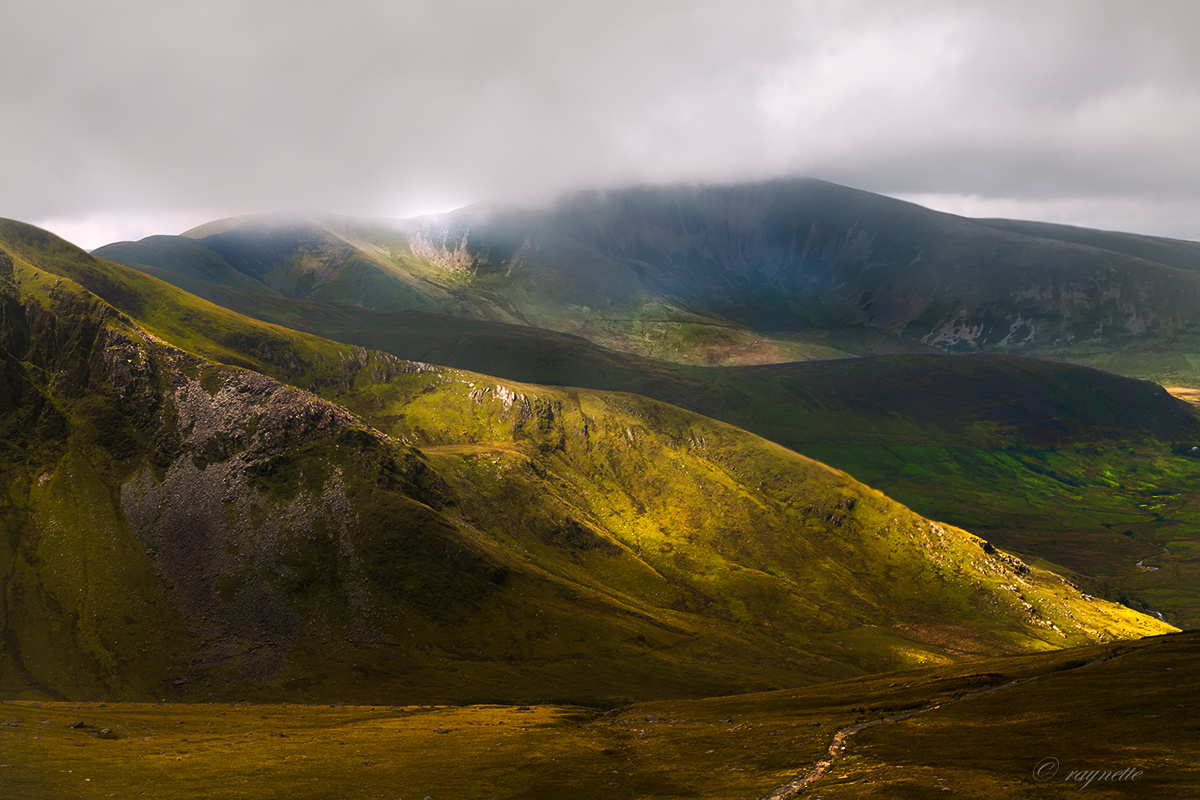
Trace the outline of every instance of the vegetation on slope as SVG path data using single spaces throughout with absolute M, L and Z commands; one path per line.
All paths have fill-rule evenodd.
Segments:
M 716 693 L 818 679 L 1001 650 L 1051 647 L 1166 629 L 1152 620 L 1082 595 L 1055 575 L 1023 564 L 959 530 L 928 522 L 847 476 L 733 428 L 643 398 L 521 386 L 313 339 L 226 312 L 154 280 L 92 258 L 37 230 L 7 223 L 1 232 L 12 267 L 4 291 L 9 395 L 36 399 L 4 405 L 4 422 L 26 435 L 4 440 L 5 518 L 11 521 L 3 555 L 6 692 L 75 696 L 229 695 L 452 699 L 637 697 Z M 345 402 L 345 409 L 254 372 L 205 360 L 222 358 L 297 381 Z M 128 317 L 81 287 L 77 280 L 116 300 Z
M 640 393 L 734 424 L 847 471 L 926 515 L 979 533 L 1032 559 L 1043 559 L 1068 571 L 1090 592 L 1157 612 L 1183 627 L 1200 624 L 1200 574 L 1194 567 L 1199 529 L 1194 506 L 1200 463 L 1191 448 L 1200 444 L 1195 415 L 1156 386 L 1065 364 L 993 355 L 942 357 L 903 355 L 828 362 L 736 368 L 687 368 L 608 351 L 580 338 L 529 328 L 421 313 L 379 314 L 362 309 L 266 297 L 195 281 L 182 285 L 222 305 L 281 324 L 408 358 L 460 367 L 523 381 Z

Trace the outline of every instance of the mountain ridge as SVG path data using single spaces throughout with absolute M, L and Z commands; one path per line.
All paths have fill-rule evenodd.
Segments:
M 277 280 L 288 280 L 287 296 L 373 308 L 381 312 L 416 310 L 541 327 L 581 335 L 609 348 L 685 363 L 744 364 L 805 360 L 832 356 L 849 331 L 893 340 L 896 347 L 1051 355 L 1083 363 L 1113 363 L 1111 352 L 1128 350 L 1117 371 L 1135 369 L 1133 354 L 1200 351 L 1195 335 L 1200 318 L 1200 243 L 1011 220 L 976 220 L 813 179 L 780 179 L 751 184 L 654 186 L 571 193 L 542 208 L 479 204 L 452 212 L 393 223 L 315 216 L 287 221 L 277 217 L 223 219 L 177 238 L 180 251 L 206 247 L 256 280 L 268 249 Z M 180 259 L 159 239 L 153 246 L 125 243 L 98 248 L 97 254 L 125 263 L 170 269 Z

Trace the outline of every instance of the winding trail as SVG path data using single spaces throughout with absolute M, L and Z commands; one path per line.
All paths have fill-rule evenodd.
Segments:
M 845 752 L 848 738 L 863 730 L 888 723 L 897 722 L 938 709 L 943 706 L 963 702 L 978 696 L 1006 689 L 1038 679 L 1049 672 L 1014 680 L 995 686 L 962 695 L 958 698 L 895 715 L 852 725 L 835 732 L 824 758 L 820 760 L 805 774 L 763 796 L 760 800 L 789 800 L 826 775 L 836 762 Z M 1113 659 L 1128 652 L 1115 651 L 1073 668 L 1081 669 Z

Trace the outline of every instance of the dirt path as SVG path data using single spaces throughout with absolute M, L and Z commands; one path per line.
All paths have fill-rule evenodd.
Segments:
M 1002 690 L 1041 678 L 1043 674 L 1013 680 L 1000 685 L 962 695 L 955 700 L 947 700 L 937 704 L 895 715 L 852 725 L 837 731 L 834 735 L 825 757 L 817 762 L 807 773 L 763 796 L 760 800 L 789 800 L 827 774 L 838 758 L 844 755 L 848 738 L 863 730 L 884 724 L 897 722 L 938 709 L 944 706 L 966 701 L 978 696 Z M 1124 654 L 1117 652 L 1100 657 L 1074 668 L 1080 669 L 1110 660 Z
M 511 455 L 523 455 L 522 451 L 515 445 L 501 442 L 482 442 L 480 443 L 432 445 L 421 445 L 418 449 L 427 454 L 469 455 L 474 454 L 505 453 Z

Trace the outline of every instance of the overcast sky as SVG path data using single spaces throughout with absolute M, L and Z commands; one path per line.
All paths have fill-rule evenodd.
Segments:
M 175 233 L 211 218 L 262 211 L 298 209 L 390 218 L 439 211 L 482 199 L 531 199 L 586 186 L 810 175 L 968 215 L 1031 218 L 1200 239 L 1200 2 L 1163 0 L 997 2 L 893 0 L 0 0 L 0 215 L 43 225 L 86 247 L 154 233 Z

